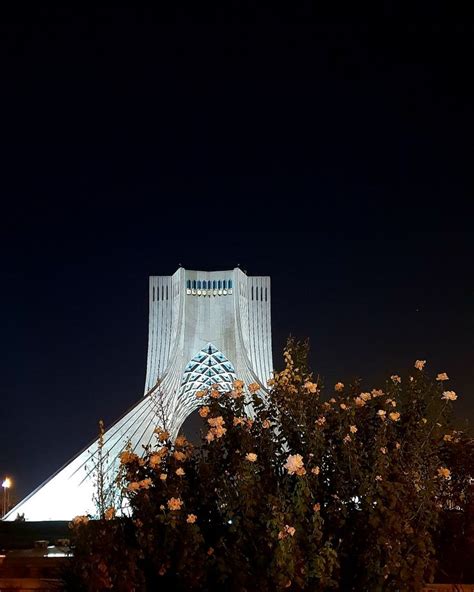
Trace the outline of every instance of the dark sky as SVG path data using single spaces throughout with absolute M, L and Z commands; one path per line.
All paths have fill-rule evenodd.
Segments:
M 284 10 L 258 8 L 236 2 L 207 13 L 199 3 L 178 13 L 140 9 L 75 14 L 66 5 L 57 12 L 44 8 L 1 15 L 0 246 L 1 277 L 0 292 L 0 474 L 12 474 L 18 495 L 25 494 L 92 439 L 99 417 L 108 425 L 141 396 L 145 377 L 148 313 L 147 276 L 173 274 L 179 263 L 190 269 L 229 269 L 239 264 L 251 274 L 272 276 L 274 357 L 278 366 L 287 334 L 311 338 L 313 367 L 331 382 L 364 376 L 374 386 L 388 373 L 408 371 L 416 358 L 427 359 L 430 371 L 447 371 L 459 395 L 458 416 L 474 418 L 474 402 L 472 176 L 474 119 L 472 83 L 474 26 L 468 15 L 448 14 L 434 2 L 406 16 L 386 1 L 366 20 L 328 21 L 308 1 Z

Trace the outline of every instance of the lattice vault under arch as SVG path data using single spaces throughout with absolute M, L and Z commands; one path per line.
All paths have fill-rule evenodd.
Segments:
M 177 418 L 177 423 L 180 427 L 191 413 L 199 407 L 200 401 L 196 396 L 197 391 L 209 391 L 212 387 L 223 392 L 232 390 L 232 383 L 236 378 L 235 369 L 229 360 L 213 344 L 209 343 L 200 350 L 190 361 L 185 367 L 183 375 L 178 398 L 179 402 L 176 410 Z

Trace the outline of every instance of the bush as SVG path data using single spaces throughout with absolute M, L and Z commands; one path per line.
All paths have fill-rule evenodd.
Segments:
M 231 591 L 315 590 L 378 590 L 416 591 L 433 578 L 435 568 L 434 541 L 440 510 L 454 504 L 459 511 L 466 502 L 469 478 L 453 460 L 452 448 L 461 444 L 464 435 L 450 428 L 450 410 L 456 394 L 443 388 L 447 377 L 440 373 L 434 381 L 425 374 L 423 361 L 417 361 L 410 377 L 391 376 L 384 388 L 363 392 L 359 382 L 348 387 L 338 382 L 327 401 L 322 396 L 322 384 L 307 368 L 307 346 L 290 340 L 284 353 L 285 367 L 271 382 L 268 396 L 256 383 L 245 386 L 237 379 L 231 392 L 223 393 L 216 388 L 196 394 L 203 401 L 199 412 L 209 426 L 200 446 L 194 447 L 181 435 L 172 443 L 164 427 L 156 429 L 157 443 L 140 458 L 129 450 L 122 452 L 123 487 L 129 506 L 129 516 L 116 517 L 112 508 L 100 521 L 75 518 L 76 545 L 73 572 L 84 590 L 212 590 L 223 587 Z

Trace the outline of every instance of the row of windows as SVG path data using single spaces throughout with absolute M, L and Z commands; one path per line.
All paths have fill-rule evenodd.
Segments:
M 168 300 L 169 297 L 168 286 L 161 285 L 161 291 L 159 286 L 153 286 L 153 301 L 158 300 L 156 301 L 163 300 Z
M 267 287 L 263 288 L 261 286 L 259 290 L 258 286 L 254 288 L 252 285 L 251 292 L 251 300 L 254 300 L 267 301 L 268 297 Z
M 188 289 L 190 288 L 186 289 L 186 293 L 189 295 L 208 296 L 214 295 L 215 296 L 230 295 L 234 292 L 233 291 L 232 289 L 201 290 L 197 289 Z
M 232 289 L 232 280 L 216 280 L 210 281 L 202 280 L 187 280 L 187 289 L 209 290 Z
M 232 290 L 232 280 L 216 280 L 210 281 L 192 280 L 187 280 L 187 290 Z M 251 300 L 264 301 L 268 301 L 268 293 L 267 288 L 251 286 Z M 161 288 L 153 286 L 153 301 L 158 300 L 168 300 L 168 286 L 163 286 L 162 284 Z M 175 286 L 175 294 L 177 294 L 176 290 Z M 241 291 L 243 287 L 241 286 Z

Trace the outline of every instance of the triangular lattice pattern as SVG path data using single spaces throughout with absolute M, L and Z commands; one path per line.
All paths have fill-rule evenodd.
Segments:
M 200 390 L 207 390 L 214 386 L 218 387 L 220 391 L 227 391 L 232 389 L 232 383 L 236 377 L 234 367 L 229 361 L 213 344 L 209 343 L 192 358 L 185 368 L 181 386 L 181 396 L 187 397 Z

